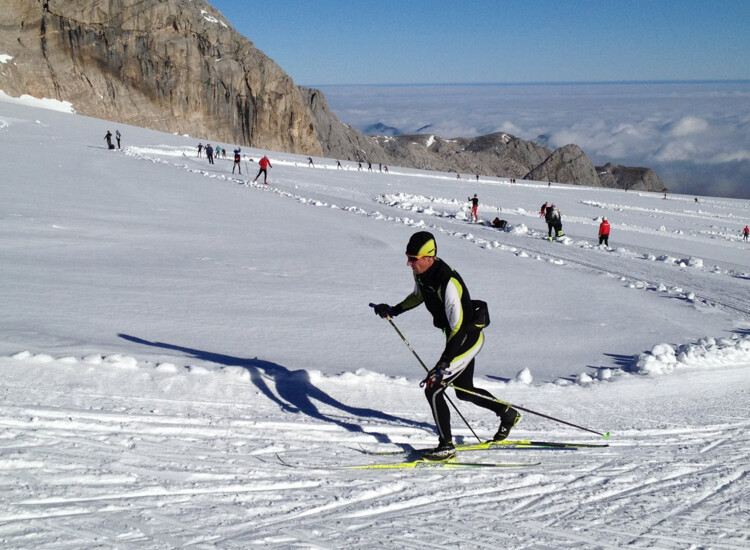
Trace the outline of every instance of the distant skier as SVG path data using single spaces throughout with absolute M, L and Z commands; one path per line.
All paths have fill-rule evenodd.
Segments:
M 198 155 L 196 156 L 200 157 L 202 156 L 202 152 L 204 147 L 202 144 L 203 143 L 199 143 L 197 147 L 198 153 Z
M 121 147 L 121 134 L 119 130 L 116 130 L 115 137 L 116 135 L 117 147 L 119 150 Z
M 598 234 L 599 238 L 599 245 L 606 244 L 604 245 L 609 246 L 608 241 L 610 233 L 610 225 L 608 221 L 607 217 L 602 217 L 602 221 L 600 225 Z
M 314 167 L 314 163 L 312 157 L 308 157 L 308 166 L 310 167 Z
M 234 155 L 234 162 L 232 171 L 233 175 L 236 167 L 237 168 L 239 172 L 240 176 L 241 174 L 241 148 L 238 147 L 233 151 Z
M 264 155 L 259 162 L 259 166 L 260 168 L 258 173 L 253 181 L 256 182 L 262 173 L 264 176 L 264 184 L 267 184 L 267 168 L 273 168 L 268 157 Z
M 335 161 L 337 162 L 337 169 L 343 169 L 343 168 L 339 160 Z
M 214 150 L 210 143 L 205 146 L 205 150 L 206 154 L 209 164 L 214 164 Z
M 750 227 L 748 227 L 747 224 L 743 230 L 743 239 L 747 242 L 750 235 Z
M 545 220 L 548 226 L 548 237 L 551 242 L 553 239 L 553 230 L 556 237 L 560 237 L 564 235 L 562 231 L 561 212 L 557 209 L 555 204 L 547 206 L 545 213 Z
M 110 131 L 107 131 L 107 132 L 104 138 L 106 141 L 109 149 L 111 150 L 115 148 L 112 142 L 112 135 Z
M 472 203 L 470 218 L 473 222 L 478 222 L 478 203 L 479 203 L 478 199 L 477 194 L 474 194 L 473 197 L 467 199 Z

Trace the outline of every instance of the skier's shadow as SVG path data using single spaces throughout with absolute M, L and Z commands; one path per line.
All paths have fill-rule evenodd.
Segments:
M 340 402 L 318 388 L 311 382 L 307 370 L 292 371 L 278 364 L 256 358 L 250 359 L 237 357 L 160 342 L 151 341 L 121 333 L 117 335 L 130 342 L 182 352 L 198 359 L 226 366 L 241 367 L 248 371 L 252 382 L 268 399 L 276 403 L 285 411 L 297 414 L 303 414 L 322 421 L 334 423 L 351 432 L 360 432 L 365 433 L 360 425 L 335 416 L 323 414 L 313 402 L 314 400 L 356 417 L 374 418 L 382 421 L 408 425 L 433 431 L 434 427 L 429 424 L 398 417 L 368 408 L 353 407 Z M 365 432 L 382 442 L 390 442 L 389 435 L 372 432 Z M 278 395 L 268 385 L 268 380 L 273 381 L 273 385 Z

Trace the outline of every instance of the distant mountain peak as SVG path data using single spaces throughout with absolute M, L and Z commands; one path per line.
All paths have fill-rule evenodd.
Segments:
M 397 128 L 383 124 L 381 121 L 377 123 L 368 125 L 363 129 L 363 133 L 370 136 L 378 135 L 391 137 L 403 135 L 403 132 Z

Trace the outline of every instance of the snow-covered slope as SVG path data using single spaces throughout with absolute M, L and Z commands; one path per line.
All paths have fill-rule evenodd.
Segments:
M 739 233 L 750 219 L 748 201 L 659 195 L 490 179 L 389 168 L 389 173 L 336 168 L 335 159 L 308 159 L 268 151 L 246 150 L 241 175 L 233 175 L 231 159 L 211 165 L 196 155 L 197 140 L 0 101 L 0 145 L 6 154 L 0 182 L 0 282 L 4 315 L 0 316 L 0 486 L 0 538 L 5 548 L 424 548 L 428 547 L 555 548 L 742 548 L 750 544 L 747 522 L 750 329 L 748 246 Z M 340 467 L 399 458 L 366 456 L 360 449 L 434 445 L 433 422 L 418 383 L 424 371 L 389 324 L 373 315 L 369 302 L 399 302 L 413 286 L 402 252 L 411 233 L 424 227 L 437 235 L 440 256 L 460 272 L 474 296 L 489 302 L 492 321 L 477 367 L 477 383 L 504 400 L 601 432 L 611 431 L 610 447 L 570 451 L 510 450 L 472 453 L 471 460 L 540 463 L 536 466 L 485 470 L 350 471 Z M 393 320 L 429 367 L 439 356 L 442 338 L 422 309 Z M 594 434 L 527 413 L 513 435 L 531 439 L 605 442 Z M 561 208 L 566 238 L 550 243 L 537 209 L 547 200 Z M 472 428 L 483 438 L 495 433 L 496 423 L 484 410 L 456 401 Z M 467 223 L 468 195 L 479 194 L 481 220 L 507 219 L 507 231 Z M 595 245 L 600 216 L 608 216 L 613 228 L 609 249 Z M 269 185 L 252 183 L 261 154 L 271 157 Z M 123 151 L 107 151 L 102 136 L 118 127 L 123 134 Z M 452 423 L 459 442 L 474 438 L 459 418 Z

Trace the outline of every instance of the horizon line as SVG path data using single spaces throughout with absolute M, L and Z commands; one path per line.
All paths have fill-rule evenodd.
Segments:
M 447 86 L 547 86 L 555 85 L 564 86 L 591 85 L 637 85 L 660 84 L 749 84 L 750 79 L 707 79 L 703 80 L 613 80 L 591 81 L 539 81 L 517 82 L 449 82 L 417 83 L 349 83 L 327 84 L 301 84 L 309 88 L 332 87 L 423 87 L 432 86 L 436 87 Z

